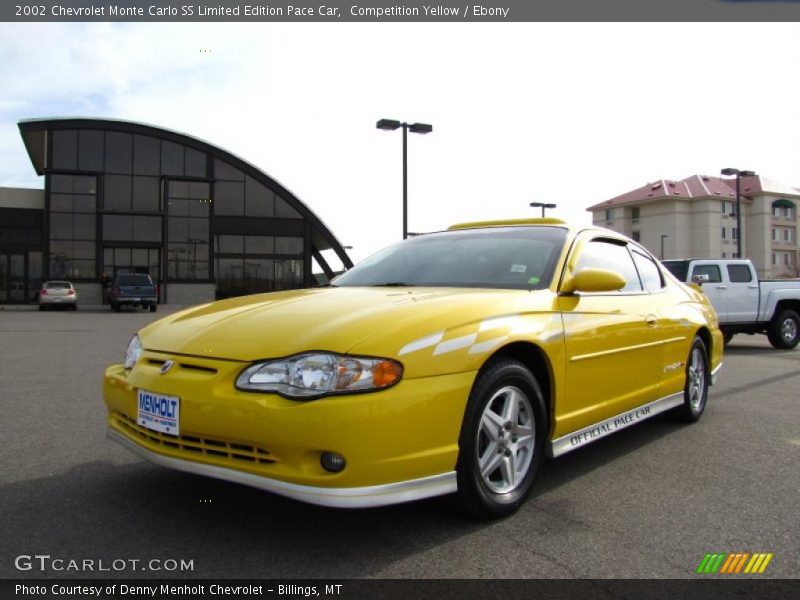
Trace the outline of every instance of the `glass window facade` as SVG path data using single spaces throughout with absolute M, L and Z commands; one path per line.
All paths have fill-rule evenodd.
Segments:
M 46 208 L 40 230 L 0 228 L 0 246 L 24 237 L 29 275 L 39 281 L 49 278 L 99 282 L 101 274 L 128 271 L 147 272 L 165 288 L 171 283 L 214 283 L 217 297 L 301 287 L 316 284 L 311 272 L 311 255 L 335 246 L 337 253 L 344 254 L 327 229 L 294 197 L 265 174 L 220 149 L 179 134 L 139 124 L 91 119 L 58 119 L 20 125 L 23 137 L 43 140 L 42 162 L 32 155 L 36 170 L 45 173 Z

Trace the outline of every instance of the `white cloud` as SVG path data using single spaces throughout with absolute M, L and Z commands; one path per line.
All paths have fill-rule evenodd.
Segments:
M 432 135 L 409 135 L 409 226 L 412 231 L 439 229 L 459 220 L 539 215 L 527 206 L 530 201 L 557 202 L 556 215 L 588 223 L 585 207 L 657 178 L 681 178 L 697 172 L 716 174 L 723 165 L 753 169 L 785 184 L 800 185 L 800 77 L 795 66 L 800 55 L 800 26 L 784 24 L 305 24 L 7 25 L 0 27 L 0 74 L 6 87 L 0 107 L 0 185 L 30 181 L 31 171 L 14 125 L 18 118 L 70 114 L 113 117 L 141 121 L 182 131 L 220 145 L 267 171 L 302 198 L 360 258 L 401 236 L 401 134 L 375 130 L 375 120 L 386 117 L 433 123 Z

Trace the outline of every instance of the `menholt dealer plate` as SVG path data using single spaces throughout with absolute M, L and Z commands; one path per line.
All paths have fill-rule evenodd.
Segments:
M 159 394 L 139 389 L 138 393 L 137 412 L 137 423 L 142 426 L 151 430 L 177 436 L 180 432 L 180 397 Z

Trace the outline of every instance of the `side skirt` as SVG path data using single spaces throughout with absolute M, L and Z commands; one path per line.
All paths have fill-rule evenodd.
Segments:
M 546 449 L 547 457 L 557 457 L 625 428 L 678 406 L 683 403 L 683 391 L 633 409 L 548 442 Z

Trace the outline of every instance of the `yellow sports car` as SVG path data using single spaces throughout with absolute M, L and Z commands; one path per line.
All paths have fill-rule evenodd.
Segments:
M 458 224 L 443 232 L 416 237 L 383 250 L 323 287 L 235 298 L 187 309 L 145 327 L 130 342 L 124 363 L 108 367 L 104 381 L 109 437 L 146 459 L 168 467 L 250 485 L 306 502 L 337 507 L 362 507 L 391 504 L 452 493 L 467 513 L 486 517 L 512 513 L 528 494 L 543 455 L 555 457 L 670 409 L 685 420 L 696 421 L 704 411 L 709 387 L 721 366 L 723 343 L 716 316 L 703 292 L 680 283 L 641 246 L 618 233 L 596 228 L 572 228 L 555 218 Z

